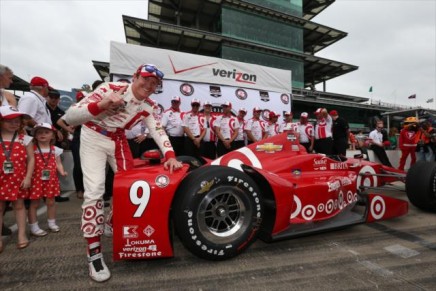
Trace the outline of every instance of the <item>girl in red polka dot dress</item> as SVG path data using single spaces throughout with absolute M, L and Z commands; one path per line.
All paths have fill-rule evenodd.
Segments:
M 23 200 L 28 198 L 28 190 L 31 184 L 31 179 L 34 168 L 34 159 L 32 138 L 24 134 L 22 117 L 27 114 L 17 111 L 14 107 L 8 106 L 1 106 L 0 109 L 0 226 L 3 222 L 3 212 L 7 201 L 11 201 L 14 209 L 18 230 L 18 239 L 17 248 L 21 249 L 25 248 L 29 245 L 29 241 L 26 235 L 26 211 Z M 3 250 L 3 244 L 1 238 L 1 228 L 0 230 L 0 254 Z
M 41 198 L 44 198 L 47 206 L 48 227 L 50 231 L 59 233 L 60 229 L 55 220 L 56 210 L 55 197 L 60 195 L 60 183 L 57 174 L 58 171 L 61 176 L 66 176 L 67 174 L 64 170 L 60 157 L 63 150 L 53 145 L 55 141 L 55 129 L 48 123 L 36 124 L 33 129 L 34 143 L 35 169 L 32 178 L 32 184 L 29 193 L 29 198 L 31 201 L 28 213 L 28 218 L 31 234 L 39 237 L 47 235 L 47 232 L 40 228 L 37 219 L 37 211 Z

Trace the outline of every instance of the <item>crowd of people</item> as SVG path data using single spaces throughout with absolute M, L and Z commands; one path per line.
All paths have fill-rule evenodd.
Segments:
M 46 79 L 37 76 L 30 80 L 30 89 L 17 102 L 14 95 L 6 91 L 12 81 L 13 72 L 7 67 L 0 64 L 0 162 L 3 166 L 0 174 L 0 223 L 3 227 L 1 235 L 10 234 L 10 230 L 3 225 L 3 216 L 9 202 L 13 207 L 18 228 L 17 249 L 26 248 L 29 244 L 26 229 L 28 223 L 31 235 L 39 237 L 49 234 L 38 223 L 36 212 L 41 199 L 47 204 L 47 227 L 50 232 L 59 232 L 60 228 L 56 223 L 56 202 L 62 202 L 68 199 L 60 196 L 59 176 L 69 175 L 64 169 L 60 160 L 63 149 L 71 149 L 74 162 L 73 177 L 78 198 L 83 200 L 81 229 L 86 240 L 89 275 L 94 281 L 103 282 L 112 277 L 102 255 L 100 236 L 104 234 L 111 236 L 111 212 L 104 214 L 104 201 L 110 199 L 114 173 L 133 168 L 133 160 L 149 149 L 159 149 L 164 157 L 164 168 L 172 172 L 182 167 L 176 156 L 204 157 L 214 159 L 234 150 L 284 132 L 292 131 L 309 153 L 313 152 L 345 157 L 350 144 L 352 148 L 370 146 L 383 164 L 390 165 L 385 150 L 387 144 L 383 132 L 383 123 L 379 122 L 369 136 L 370 143 L 365 145 L 359 143 L 360 138 L 351 134 L 348 122 L 335 110 L 328 112 L 326 108 L 318 108 L 313 114 L 316 120 L 313 125 L 309 120 L 309 113 L 301 112 L 296 123 L 292 112 L 284 110 L 282 121 L 280 112 L 266 110 L 267 121 L 262 118 L 263 109 L 255 106 L 247 119 L 248 110 L 244 108 L 233 108 L 232 102 L 222 102 L 220 114 L 213 113 L 211 102 L 193 98 L 190 102 L 191 110 L 183 113 L 180 108 L 182 100 L 179 96 L 171 96 L 171 107 L 161 112 L 156 101 L 150 98 L 162 81 L 165 74 L 153 65 L 144 63 L 134 73 L 131 81 L 105 83 L 97 80 L 93 85 L 91 92 L 78 91 L 76 96 L 77 102 L 65 112 L 58 108 L 60 93 L 51 87 Z M 420 159 L 434 159 L 433 148 L 427 145 L 431 140 L 432 129 L 425 125 L 417 126 L 417 120 L 408 120 L 400 133 L 399 146 L 403 154 L 400 164 L 400 169 L 409 154 L 415 162 L 415 151 Z M 0 254 L 3 250 L 3 243 L 0 239 Z

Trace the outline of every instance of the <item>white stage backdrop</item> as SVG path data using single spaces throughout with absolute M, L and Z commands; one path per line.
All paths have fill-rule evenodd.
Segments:
M 252 108 L 257 106 L 264 110 L 263 116 L 267 117 L 269 111 L 274 110 L 281 114 L 285 111 L 291 111 L 291 94 L 292 90 L 291 81 L 291 71 L 209 57 L 183 53 L 175 51 L 111 42 L 110 63 L 110 71 L 113 82 L 122 79 L 131 79 L 132 75 L 140 64 L 147 63 L 152 63 L 165 73 L 163 85 L 152 98 L 158 101 L 163 108 L 169 108 L 171 96 L 180 96 L 182 100 L 181 108 L 184 112 L 190 110 L 190 101 L 195 97 L 203 102 L 209 100 L 214 106 L 215 110 L 219 110 L 219 105 L 226 101 L 231 101 L 235 114 L 240 107 L 246 108 L 250 118 Z

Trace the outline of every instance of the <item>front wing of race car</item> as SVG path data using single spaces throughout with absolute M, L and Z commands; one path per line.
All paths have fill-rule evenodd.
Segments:
M 186 164 L 182 169 L 170 174 L 168 170 L 165 171 L 162 164 L 145 168 L 139 168 L 124 172 L 117 173 L 115 177 L 113 203 L 113 260 L 138 259 L 147 259 L 169 257 L 173 257 L 173 249 L 169 231 L 170 210 L 174 194 L 181 181 L 185 176 L 189 168 Z

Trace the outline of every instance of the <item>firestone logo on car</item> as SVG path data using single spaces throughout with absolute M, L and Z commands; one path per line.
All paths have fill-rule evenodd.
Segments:
M 214 76 L 218 76 L 224 78 L 234 79 L 236 82 L 252 84 L 256 84 L 257 80 L 257 76 L 254 74 L 248 74 L 243 72 L 239 72 L 234 69 L 232 71 L 224 70 L 216 68 L 212 68 L 212 72 Z

